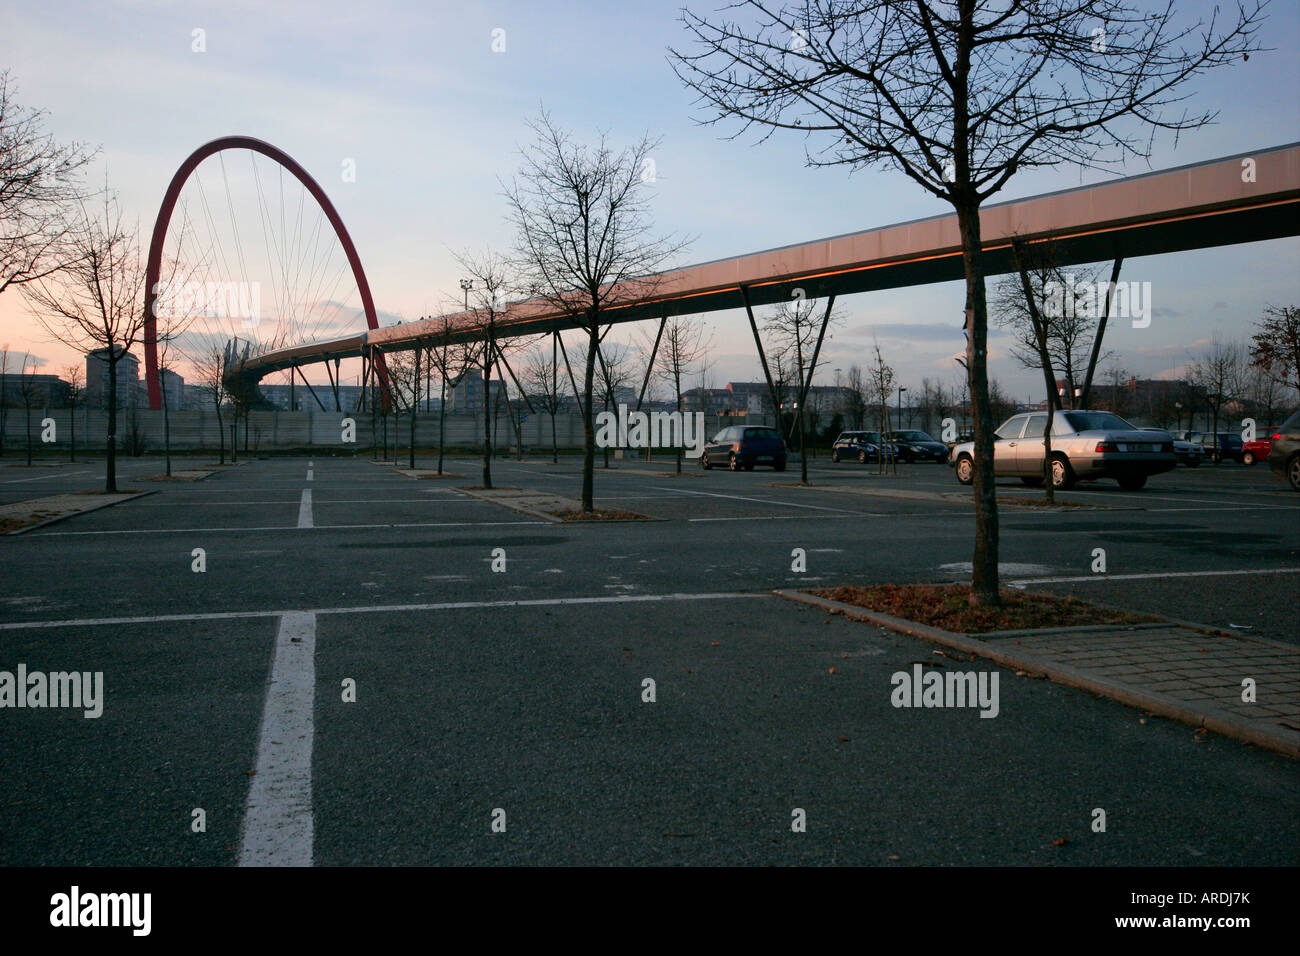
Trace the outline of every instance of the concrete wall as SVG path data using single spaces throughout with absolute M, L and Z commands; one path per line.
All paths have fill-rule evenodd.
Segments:
M 246 439 L 250 452 L 332 447 L 368 450 L 372 444 L 370 415 L 315 411 L 260 411 L 249 414 L 247 436 L 242 420 L 239 427 L 239 447 L 242 452 Z M 209 410 L 170 411 L 170 441 L 173 451 L 217 450 L 219 442 L 216 412 Z M 33 409 L 30 415 L 35 455 L 67 454 L 72 434 L 69 409 Z M 163 450 L 163 412 L 137 409 L 119 411 L 117 432 L 120 449 L 129 450 L 133 429 L 144 441 L 146 454 Z M 449 448 L 482 448 L 483 414 L 448 413 L 445 419 L 445 445 Z M 78 449 L 103 450 L 106 441 L 107 412 L 84 407 L 76 409 L 75 438 Z M 551 416 L 541 412 L 527 416 L 521 427 L 525 450 L 541 453 L 551 449 Z M 23 454 L 26 442 L 24 409 L 6 408 L 4 447 L 6 455 Z M 561 450 L 579 450 L 584 442 L 581 416 L 563 413 L 556 416 L 556 440 Z M 437 448 L 439 429 L 437 412 L 416 416 L 416 447 Z M 504 411 L 495 423 L 494 446 L 504 448 L 515 444 L 514 432 Z M 409 443 L 409 419 L 402 418 L 399 427 L 392 415 L 387 423 L 390 446 L 395 428 L 400 427 L 399 442 L 404 449 Z M 742 423 L 738 418 L 724 419 L 706 415 L 705 435 L 710 437 L 726 425 Z M 41 443 L 42 419 L 54 419 L 55 443 Z M 343 445 L 343 420 L 351 418 L 355 421 L 355 445 Z M 229 445 L 231 416 L 223 412 L 225 444 Z M 750 415 L 750 424 L 770 423 L 770 416 Z M 378 443 L 383 444 L 383 419 L 375 421 Z

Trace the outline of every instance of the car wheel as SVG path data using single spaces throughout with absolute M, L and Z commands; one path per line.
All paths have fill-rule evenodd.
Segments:
M 1132 475 L 1122 477 L 1117 480 L 1121 488 L 1127 491 L 1136 491 L 1140 490 L 1145 486 L 1147 479 L 1147 475 Z
M 755 468 L 755 464 L 751 462 L 744 465 L 744 471 L 753 471 Z
M 1288 461 L 1286 471 L 1287 478 L 1292 489 L 1296 491 L 1300 491 L 1300 454 L 1292 456 Z
M 740 464 L 735 453 L 736 452 L 730 452 L 728 461 L 729 469 L 734 472 L 740 470 Z
M 1186 467 L 1193 468 L 1198 467 L 1200 463 L 1199 459 L 1190 459 L 1185 463 Z
M 1068 460 L 1062 456 L 1053 456 L 1051 464 L 1051 472 L 1053 488 L 1059 490 L 1067 490 L 1075 484 L 1076 479 Z
M 957 480 L 964 485 L 971 485 L 973 482 L 973 460 L 964 454 L 958 458 L 955 468 Z
M 858 461 L 862 464 L 866 464 L 868 460 L 867 454 L 864 450 L 860 450 L 858 454 Z
M 1217 452 L 1212 453 L 1211 458 L 1212 462 L 1217 465 L 1221 463 L 1222 457 L 1220 453 L 1216 451 Z
M 700 461 L 701 467 L 705 470 L 711 470 L 711 464 L 710 464 L 706 453 L 702 453 L 700 457 Z
M 839 463 L 840 460 L 838 451 L 833 449 L 832 453 L 831 458 L 832 463 Z
M 786 470 L 786 464 L 785 460 L 780 460 L 774 464 L 774 471 L 782 472 Z
M 1043 485 L 1044 481 L 1044 477 L 1022 477 L 1020 480 L 1024 485 L 1032 487 L 1039 487 Z
M 1241 462 L 1244 465 L 1250 466 L 1254 464 L 1256 460 L 1254 454 L 1251 452 L 1247 452 L 1242 455 Z

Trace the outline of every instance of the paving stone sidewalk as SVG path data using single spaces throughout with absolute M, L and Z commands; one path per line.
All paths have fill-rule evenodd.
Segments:
M 987 634 L 958 634 L 797 591 L 778 590 L 777 595 L 813 605 L 989 659 L 1005 666 L 1034 673 L 1167 717 L 1300 759 L 1300 647 L 1182 622 L 1128 626 L 1062 628 Z M 1248 679 L 1253 682 L 1253 702 L 1245 700 Z
M 990 639 L 992 645 L 1021 648 L 1044 660 L 1051 660 L 1109 682 L 1168 699 L 1193 711 L 1244 723 L 1260 732 L 1292 739 L 1300 747 L 1300 648 L 1247 637 L 1176 626 L 1135 630 L 1115 631 L 1082 630 L 1064 633 L 1010 636 Z M 1254 703 L 1243 700 L 1248 680 L 1253 681 Z

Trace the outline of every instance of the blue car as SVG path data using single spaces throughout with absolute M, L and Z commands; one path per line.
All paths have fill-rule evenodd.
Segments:
M 742 470 L 752 471 L 757 464 L 769 465 L 777 471 L 784 471 L 786 467 L 787 451 L 784 440 L 775 428 L 763 426 L 733 426 L 724 429 L 705 445 L 700 457 L 701 466 L 706 470 L 725 464 L 732 471 Z

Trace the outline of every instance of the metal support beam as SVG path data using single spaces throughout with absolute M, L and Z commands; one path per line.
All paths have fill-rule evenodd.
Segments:
M 1123 255 L 1117 255 L 1114 261 L 1106 296 L 1105 306 L 1097 328 L 1086 373 L 1085 380 L 1079 402 L 1079 407 L 1085 409 L 1089 407 L 1091 389 L 1095 370 L 1098 363 L 1103 339 L 1114 295 L 1114 291 L 1124 259 Z
M 303 377 L 303 385 L 307 388 L 318 405 L 323 412 L 327 411 L 327 410 L 316 394 L 310 383 L 306 379 L 304 374 Z
M 529 400 L 525 390 L 521 386 L 510 365 L 505 358 L 504 352 L 500 346 L 496 345 L 498 368 L 498 374 L 499 378 L 502 365 L 503 365 L 517 388 L 520 392 L 530 413 L 535 414 L 535 410 Z
M 656 337 L 650 358 L 647 364 L 646 374 L 639 394 L 636 409 L 640 410 L 648 384 L 654 369 L 654 365 L 660 343 L 667 321 L 666 314 L 662 319 Z
M 556 333 L 560 348 L 561 354 L 564 359 L 570 380 L 574 393 L 575 401 L 578 407 L 579 414 L 585 418 L 585 413 L 583 409 L 583 403 L 582 394 L 578 389 L 562 338 L 558 335 L 558 328 Z
M 827 328 L 836 296 L 832 293 L 829 298 L 821 327 L 819 331 L 813 355 L 807 371 L 806 378 L 802 385 L 799 401 L 799 408 L 802 409 L 806 400 L 811 384 L 814 372 Z
M 746 311 L 758 354 L 767 384 L 776 422 L 776 426 L 779 431 L 781 420 L 780 416 L 781 410 L 774 383 L 772 378 L 754 316 L 746 285 L 740 285 L 739 289 Z

